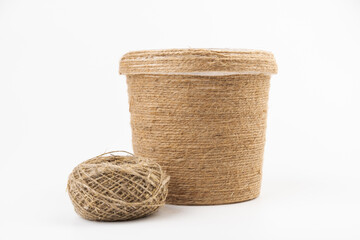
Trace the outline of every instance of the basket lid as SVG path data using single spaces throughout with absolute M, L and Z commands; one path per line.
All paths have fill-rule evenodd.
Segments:
M 221 75 L 244 74 L 266 74 L 268 75 L 277 73 L 277 65 L 273 54 L 270 52 L 259 50 L 231 49 L 169 49 L 167 50 L 157 50 L 135 51 L 129 52 L 124 55 L 120 62 L 120 74 L 130 75 L 137 74 L 167 74 L 190 75 Z

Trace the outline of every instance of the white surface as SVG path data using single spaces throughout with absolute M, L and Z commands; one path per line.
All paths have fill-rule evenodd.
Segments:
M 360 239 L 360 174 L 360 126 L 360 71 L 360 1 L 247 1 L 146 1 L 9 1 L 0 0 L 0 154 L 1 158 L 0 177 L 0 239 L 260 239 Z M 116 149 L 131 150 L 131 138 L 125 78 L 118 75 L 118 61 L 125 52 L 134 50 L 186 47 L 203 48 L 244 48 L 274 51 L 279 67 L 279 75 L 273 76 L 270 96 L 268 125 L 262 194 L 257 200 L 232 205 L 197 207 L 164 206 L 156 215 L 137 221 L 121 223 L 96 223 L 83 220 L 75 214 L 65 189 L 68 174 L 80 162 L 103 152 Z

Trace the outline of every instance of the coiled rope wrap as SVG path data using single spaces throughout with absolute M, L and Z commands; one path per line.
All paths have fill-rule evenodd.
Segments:
M 271 73 L 276 73 L 277 69 L 272 53 L 257 51 L 243 51 L 190 49 L 188 50 L 170 50 L 135 52 L 125 55 L 120 64 L 120 72 L 127 74 L 127 78 L 134 151 L 136 155 L 149 158 L 158 162 L 171 178 L 167 203 L 197 205 L 239 202 L 256 198 L 260 192 L 266 124 L 268 93 Z M 194 66 L 193 63 L 199 63 L 203 64 Z
M 157 210 L 160 206 L 164 205 L 168 190 L 169 177 L 164 173 L 158 163 L 142 157 L 114 155 L 117 151 L 104 154 L 88 160 L 75 167 L 69 177 L 68 182 L 67 189 L 75 210 L 79 215 L 88 220 L 103 221 L 115 221 L 130 220 L 146 216 Z

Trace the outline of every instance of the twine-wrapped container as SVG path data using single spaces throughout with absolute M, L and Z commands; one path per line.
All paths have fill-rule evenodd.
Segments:
M 207 205 L 240 202 L 256 198 L 260 192 L 265 136 L 270 75 L 277 73 L 277 67 L 273 54 L 265 51 L 249 50 L 204 49 L 173 49 L 130 52 L 124 55 L 120 63 L 120 73 L 127 75 L 127 80 L 131 118 L 133 149 L 136 155 L 152 159 L 158 162 L 171 177 L 167 202 L 172 204 L 189 205 Z

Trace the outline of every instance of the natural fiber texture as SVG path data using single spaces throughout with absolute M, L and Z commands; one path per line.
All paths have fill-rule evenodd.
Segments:
M 169 50 L 161 50 L 139 51 L 130 52 L 124 55 L 120 63 L 120 74 L 193 74 L 220 74 L 258 73 L 269 74 L 277 73 L 277 66 L 273 54 L 270 52 L 255 50 L 242 50 L 220 49 L 171 49 Z
M 156 160 L 172 178 L 169 188 L 168 202 L 176 204 L 217 204 L 243 201 L 257 197 L 260 191 L 261 173 L 264 146 L 269 82 L 270 77 L 266 75 L 199 76 L 157 75 L 129 75 L 127 80 L 129 92 L 134 154 Z
M 156 160 L 171 177 L 167 202 L 172 204 L 205 205 L 239 202 L 256 198 L 260 192 L 266 124 L 268 95 L 270 82 L 270 74 L 278 71 L 272 54 L 260 51 L 237 52 L 189 49 L 181 51 L 177 50 L 151 51 L 129 53 L 122 58 L 120 71 L 127 74 L 127 78 L 134 152 L 138 155 Z
M 75 168 L 69 177 L 67 188 L 70 197 L 74 206 L 76 212 L 85 219 L 99 221 L 117 221 L 134 219 L 146 216 L 152 213 L 164 204 L 168 192 L 167 187 L 169 179 L 158 164 L 145 158 L 130 156 L 123 156 L 113 155 L 114 151 L 91 159 L 82 163 Z

